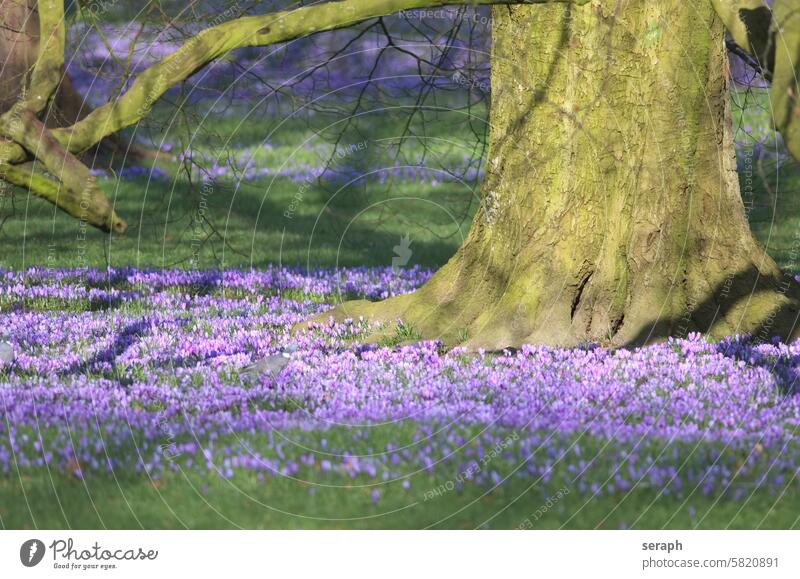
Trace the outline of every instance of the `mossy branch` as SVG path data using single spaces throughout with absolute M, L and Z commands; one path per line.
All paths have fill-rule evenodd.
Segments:
M 37 4 L 39 15 L 39 38 L 40 42 L 37 59 L 31 72 L 30 82 L 23 86 L 20 99 L 7 111 L 0 116 L 0 121 L 6 126 L 12 126 L 19 123 L 21 111 L 29 110 L 38 115 L 46 108 L 49 101 L 56 91 L 64 76 L 65 26 L 63 0 L 40 0 Z M 26 155 L 21 144 L 13 142 L 2 142 L 0 146 L 0 164 L 19 163 L 26 160 Z
M 202 31 L 160 62 L 140 74 L 127 92 L 118 99 L 95 110 L 83 120 L 72 126 L 55 131 L 56 137 L 74 152 L 84 151 L 109 135 L 134 124 L 146 116 L 157 99 L 172 87 L 180 83 L 207 64 L 238 48 L 270 45 L 295 39 L 316 33 L 352 26 L 368 19 L 387 15 L 403 10 L 465 4 L 464 0 L 341 0 L 258 16 L 239 18 Z M 553 2 L 570 2 L 583 5 L 590 0 L 476 0 L 471 4 L 529 4 Z
M 56 205 L 59 205 L 60 189 L 60 184 L 56 181 L 36 171 L 33 162 L 11 165 L 0 162 L 0 176 L 4 181 L 25 189 L 42 198 Z

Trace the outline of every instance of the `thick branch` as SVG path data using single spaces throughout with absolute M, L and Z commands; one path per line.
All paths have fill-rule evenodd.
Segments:
M 7 182 L 25 189 L 42 198 L 58 206 L 60 199 L 60 184 L 54 180 L 34 171 L 34 163 L 30 162 L 15 165 L 11 165 L 0 162 L 0 177 Z

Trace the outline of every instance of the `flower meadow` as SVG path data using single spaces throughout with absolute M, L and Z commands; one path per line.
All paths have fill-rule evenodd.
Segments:
M 364 485 L 376 505 L 389 485 L 415 492 L 421 502 L 469 487 L 490 490 L 514 482 L 546 493 L 616 497 L 642 488 L 673 497 L 709 496 L 741 501 L 757 491 L 795 487 L 800 466 L 798 377 L 800 345 L 756 344 L 744 336 L 711 343 L 696 334 L 643 348 L 610 350 L 589 344 L 572 350 L 529 345 L 514 351 L 472 353 L 433 342 L 408 343 L 408 329 L 398 325 L 395 339 L 369 340 L 370 327 L 362 320 L 311 325 L 294 335 L 291 326 L 345 298 L 379 299 L 413 290 L 431 275 L 422 269 L 365 268 L 309 271 L 274 267 L 262 271 L 100 270 L 35 269 L 0 272 L 0 332 L 15 350 L 15 361 L 0 368 L 0 469 L 4 476 L 48 472 L 83 480 L 115 476 L 149 477 L 153 482 L 177 472 L 231 481 L 250 475 L 266 484 L 277 478 L 298 482 L 312 495 L 319 484 Z M 261 357 L 292 350 L 290 361 L 280 374 L 249 378 L 242 370 Z

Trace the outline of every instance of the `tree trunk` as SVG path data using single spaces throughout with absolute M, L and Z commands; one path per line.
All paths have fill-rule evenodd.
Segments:
M 24 88 L 29 80 L 29 74 L 37 59 L 39 43 L 39 20 L 36 8 L 36 0 L 8 0 L 0 4 L 0 64 L 0 113 L 8 111 L 20 97 Z M 75 90 L 66 74 L 57 90 L 52 103 L 44 115 L 44 121 L 47 127 L 63 127 L 71 125 L 86 116 L 91 110 Z
M 491 138 L 482 203 L 466 240 L 451 260 L 415 293 L 376 303 L 361 301 L 343 303 L 332 313 L 336 319 L 361 316 L 391 322 L 400 318 L 427 338 L 474 348 L 496 349 L 528 343 L 570 346 L 589 341 L 613 346 L 643 343 L 698 331 L 718 336 L 749 332 L 764 340 L 778 334 L 785 340 L 796 333 L 799 289 L 791 276 L 783 274 L 750 234 L 739 187 L 733 143 L 723 26 L 708 0 L 605 0 L 584 6 L 554 5 L 494 7 L 493 29 Z
M 39 43 L 39 20 L 36 0 L 0 0 L 0 114 L 9 110 L 20 97 L 37 58 Z M 69 77 L 64 74 L 49 107 L 43 114 L 43 123 L 50 128 L 69 127 L 88 115 L 93 110 L 75 89 Z M 122 159 L 157 159 L 157 152 L 138 145 L 118 136 L 114 135 L 100 141 L 100 145 L 93 147 L 83 155 L 84 160 L 93 165 L 112 164 L 116 156 Z
M 0 65 L 0 113 L 9 110 L 18 99 L 24 86 L 28 73 L 35 63 L 38 48 L 39 28 L 38 18 L 35 11 L 36 0 L 8 0 L 0 4 Z

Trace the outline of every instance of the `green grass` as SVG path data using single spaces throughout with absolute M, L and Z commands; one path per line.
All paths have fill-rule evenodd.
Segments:
M 192 183 L 176 163 L 160 163 L 174 178 L 148 181 L 147 176 L 117 180 L 109 176 L 100 179 L 100 183 L 130 227 L 126 235 L 110 237 L 78 222 L 40 199 L 19 191 L 12 203 L 0 204 L 0 218 L 6 217 L 0 235 L 4 250 L 0 263 L 2 267 L 24 268 L 32 265 L 65 267 L 134 265 L 140 267 L 263 267 L 270 264 L 321 266 L 391 265 L 395 247 L 406 234 L 411 238 L 412 257 L 408 264 L 435 267 L 447 261 L 465 236 L 478 203 L 473 183 L 443 182 L 434 187 L 418 183 L 342 182 L 330 179 L 307 186 L 287 178 L 264 178 L 248 181 L 219 177 L 206 186 L 196 178 Z M 270 139 L 271 150 L 260 146 L 269 130 L 251 123 L 239 126 L 229 119 L 217 119 L 192 141 L 194 148 L 208 158 L 223 154 L 232 145 L 242 166 L 252 152 L 254 167 L 322 166 L 332 151 L 331 141 L 297 123 L 290 123 Z M 379 130 L 368 139 L 355 135 L 343 141 L 344 145 L 367 144 L 334 164 L 335 169 L 394 166 L 390 141 Z M 435 141 L 436 130 L 428 138 L 426 167 L 450 167 L 469 152 L 467 138 L 452 137 L 456 144 Z M 424 152 L 421 146 L 408 146 L 406 163 Z
M 381 485 L 378 503 L 372 503 L 371 492 L 375 487 L 364 487 L 346 477 L 325 479 L 323 486 L 278 478 L 260 481 L 252 474 L 239 474 L 231 480 L 176 472 L 153 483 L 145 477 L 91 478 L 84 482 L 62 474 L 10 477 L 0 481 L 0 519 L 5 528 L 205 528 L 209 529 L 250 528 L 356 529 L 371 528 L 537 528 L 541 529 L 693 528 L 773 529 L 797 528 L 800 509 L 800 495 L 795 487 L 785 493 L 760 492 L 746 503 L 697 497 L 685 501 L 661 496 L 648 489 L 613 498 L 599 498 L 571 493 L 557 499 L 517 480 L 489 492 L 471 486 L 426 500 L 425 491 L 441 483 L 434 479 L 416 478 L 408 491 L 398 483 Z M 550 497 L 551 509 L 544 508 Z
M 393 248 L 405 234 L 411 236 L 413 256 L 409 263 L 431 267 L 441 264 L 454 252 L 468 228 L 476 202 L 470 207 L 469 192 L 454 184 L 442 184 L 434 191 L 425 191 L 411 184 L 398 187 L 390 194 L 373 191 L 384 198 L 379 205 L 346 207 L 346 201 L 326 207 L 322 196 L 313 191 L 289 219 L 283 216 L 298 185 L 284 180 L 269 190 L 264 183 L 243 184 L 236 193 L 230 184 L 217 183 L 205 212 L 210 222 L 195 228 L 192 220 L 199 212 L 200 199 L 185 185 L 149 184 L 143 178 L 114 185 L 104 178 L 102 183 L 106 190 L 117 190 L 116 210 L 128 219 L 131 226 L 127 235 L 108 237 L 95 230 L 84 230 L 78 222 L 37 199 L 19 200 L 13 219 L 7 222 L 0 233 L 4 249 L 2 267 L 24 268 L 34 265 L 56 267 L 107 266 L 134 265 L 140 267 L 263 267 L 270 264 L 321 266 L 390 265 L 395 254 Z
M 412 325 L 404 323 L 400 320 L 392 332 L 389 332 L 378 340 L 377 345 L 380 347 L 394 347 L 406 343 L 411 343 L 419 341 L 421 338 L 421 334 Z
M 83 480 L 58 469 L 14 469 L 0 480 L 0 526 L 7 528 L 339 528 L 611 528 L 797 528 L 800 517 L 800 490 L 792 480 L 784 488 L 756 486 L 753 478 L 732 477 L 731 488 L 747 491 L 737 500 L 730 493 L 707 498 L 689 487 L 683 497 L 659 493 L 644 480 L 630 492 L 599 496 L 579 489 L 566 462 L 554 464 L 549 481 L 514 474 L 526 466 L 499 455 L 475 472 L 458 472 L 473 445 L 468 443 L 447 461 L 438 462 L 428 471 L 415 462 L 416 452 L 428 443 L 416 439 L 416 426 L 409 421 L 362 430 L 341 427 L 322 432 L 287 431 L 280 434 L 291 442 L 282 451 L 287 456 L 305 454 L 309 448 L 318 449 L 314 465 L 303 465 L 294 476 L 260 475 L 238 468 L 230 479 L 206 470 L 204 457 L 197 455 L 191 468 L 180 453 L 171 459 L 180 468 L 153 479 L 118 466 L 113 474 L 87 473 Z M 392 442 L 395 449 L 408 447 L 412 452 L 393 468 L 397 473 L 378 483 L 372 476 L 352 475 L 320 468 L 326 452 L 344 448 L 356 456 L 368 455 Z M 278 455 L 265 437 L 245 436 L 243 440 L 224 435 L 215 442 L 221 447 L 243 445 L 261 457 L 274 460 Z M 603 479 L 614 465 L 605 464 L 605 442 L 581 436 L 581 445 L 599 472 L 591 478 Z M 467 480 L 491 468 L 503 481 L 497 486 Z M 302 401 L 277 400 L 290 412 L 302 407 Z M 480 434 L 480 428 L 465 428 L 461 434 L 469 441 Z M 134 440 L 129 449 L 116 449 L 116 454 L 134 455 Z M 688 461 L 681 469 L 697 471 L 701 467 Z

